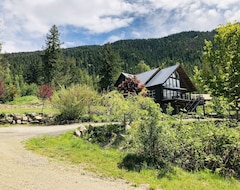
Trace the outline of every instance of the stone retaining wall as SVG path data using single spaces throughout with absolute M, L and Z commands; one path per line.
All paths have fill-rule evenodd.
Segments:
M 0 124 L 43 124 L 50 123 L 54 122 L 54 116 L 52 115 L 40 114 L 34 113 L 30 113 L 32 114 L 0 114 Z

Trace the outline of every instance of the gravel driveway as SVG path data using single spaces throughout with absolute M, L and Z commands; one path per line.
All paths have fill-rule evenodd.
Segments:
M 140 190 L 147 189 L 147 186 L 134 187 L 122 180 L 106 179 L 85 171 L 80 166 L 74 165 L 74 166 L 49 160 L 48 158 L 37 155 L 32 152 L 25 149 L 24 146 L 23 141 L 31 137 L 45 134 L 54 135 L 62 133 L 66 131 L 76 129 L 79 125 L 77 124 L 70 125 L 60 126 L 23 127 L 25 126 L 0 128 L 0 189 L 3 190 L 133 190 L 131 189 Z

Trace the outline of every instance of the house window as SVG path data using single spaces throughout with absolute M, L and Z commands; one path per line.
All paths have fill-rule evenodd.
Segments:
M 163 85 L 163 86 L 171 88 L 180 88 L 180 77 L 178 72 L 174 72 Z
M 148 92 L 149 97 L 155 99 L 156 94 L 156 90 L 154 89 L 150 90 Z
M 168 89 L 163 89 L 163 98 L 166 99 L 171 99 L 179 97 L 177 98 L 179 98 L 181 94 L 179 91 L 172 90 Z
M 163 89 L 163 95 L 164 99 L 171 99 L 172 97 L 172 91 L 167 89 Z

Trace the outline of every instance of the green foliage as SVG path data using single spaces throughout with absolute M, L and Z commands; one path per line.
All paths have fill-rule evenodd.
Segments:
M 239 179 L 240 175 L 240 169 L 239 165 L 240 157 L 240 141 L 239 128 L 229 128 L 229 124 L 224 122 L 217 123 L 215 124 L 211 122 L 192 123 L 182 124 L 173 124 L 162 122 L 158 124 L 154 124 L 154 118 L 152 122 L 148 121 L 140 124 L 139 128 L 133 140 L 137 142 L 133 144 L 135 147 L 135 159 L 132 154 L 130 158 L 134 160 L 140 158 L 141 163 L 137 162 L 135 167 L 129 158 L 122 162 L 122 167 L 127 168 L 129 164 L 129 169 L 133 168 L 140 170 L 147 166 L 151 168 L 152 167 L 158 169 L 161 174 L 172 171 L 172 166 L 176 165 L 188 171 L 198 171 L 208 169 L 215 173 L 225 176 L 233 176 Z
M 99 144 L 102 147 L 107 148 L 118 147 L 124 139 L 122 135 L 125 133 L 125 126 L 117 124 L 109 124 L 101 126 L 95 127 L 94 127 L 91 125 L 88 126 L 88 130 L 87 131 L 82 137 L 90 142 Z
M 209 90 L 210 92 L 208 85 L 207 87 L 207 83 L 202 76 L 202 70 L 200 70 L 196 65 L 193 70 L 193 75 L 191 79 L 193 82 L 193 83 L 196 87 L 197 88 L 197 92 L 200 94 L 209 93 Z
M 61 43 L 59 39 L 60 34 L 56 25 L 53 25 L 49 31 L 49 32 L 46 37 L 46 48 L 44 51 L 44 55 L 42 56 L 43 62 L 43 66 L 44 82 L 45 84 L 49 84 L 53 83 L 54 85 L 58 84 L 58 80 L 62 79 L 61 78 L 60 72 L 62 68 L 61 59 L 61 47 L 60 49 Z
M 122 64 L 121 60 L 119 56 L 112 48 L 110 44 L 106 44 L 104 47 L 103 52 L 100 58 L 100 62 L 101 66 L 99 76 L 100 74 L 100 77 L 99 86 L 101 90 L 112 90 L 119 74 L 120 74 L 121 70 L 121 64 Z
M 0 98 L 3 98 L 5 95 L 6 91 L 4 85 L 4 83 L 1 79 L 0 81 Z
M 146 64 L 142 59 L 135 68 L 134 70 L 136 74 L 142 73 L 147 71 L 151 70 L 150 66 Z
M 160 113 L 161 110 L 160 107 L 156 104 L 154 102 L 151 98 L 147 97 L 144 97 L 140 95 L 131 95 L 124 98 L 123 94 L 120 93 L 116 91 L 112 91 L 102 95 L 101 101 L 101 105 L 106 108 L 105 109 L 105 113 L 108 117 L 108 121 L 119 121 L 125 125 L 128 123 L 131 124 L 142 122 L 143 122 L 147 114 L 146 108 L 142 108 L 145 107 L 147 103 L 151 104 L 156 105 L 156 106 Z
M 25 83 L 21 88 L 21 96 L 26 96 L 37 95 L 38 88 L 36 84 L 35 83 L 29 84 Z
M 170 156 L 172 156 L 172 148 L 167 144 L 170 143 L 166 141 L 166 136 L 164 136 L 162 131 L 162 127 L 159 122 L 159 118 L 161 118 L 162 114 L 159 105 L 155 104 L 153 100 L 149 98 L 145 98 L 147 99 L 140 103 L 140 110 L 145 113 L 141 116 L 142 121 L 139 125 L 139 126 L 138 130 L 136 134 L 137 146 L 137 153 L 143 157 L 148 167 L 153 168 L 159 169 L 159 172 L 161 172 L 161 175 L 166 172 L 172 171 L 171 170 L 171 168 L 169 164 Z
M 171 103 L 168 103 L 166 110 L 166 112 L 168 115 L 172 115 L 174 110 L 174 109 L 171 105 Z
M 3 102 L 7 102 L 15 100 L 13 99 L 18 96 L 18 92 L 16 86 L 11 84 L 12 85 L 8 85 L 6 88 L 6 93 L 2 100 Z
M 13 105 L 35 105 L 40 104 L 40 102 L 38 98 L 36 97 L 38 96 L 31 96 L 33 95 L 29 96 L 17 97 L 14 99 L 14 101 L 8 103 L 8 104 Z
M 26 147 L 35 152 L 58 160 L 65 161 L 68 163 L 77 164 L 83 166 L 85 170 L 96 172 L 102 176 L 109 177 L 120 178 L 128 181 L 134 185 L 137 186 L 141 184 L 149 184 L 149 188 L 156 189 L 162 189 L 169 190 L 176 189 L 199 190 L 210 190 L 214 189 L 231 190 L 237 190 L 240 186 L 240 181 L 233 178 L 223 178 L 216 174 L 213 174 L 207 170 L 199 172 L 186 172 L 178 168 L 174 168 L 175 173 L 159 178 L 156 170 L 150 170 L 142 167 L 142 163 L 145 165 L 142 157 L 135 154 L 127 154 L 124 152 L 114 149 L 102 149 L 99 145 L 91 143 L 82 139 L 74 138 L 72 131 L 65 134 L 57 136 L 46 136 L 29 139 L 26 143 Z M 122 162 L 128 164 L 126 169 L 120 167 Z M 137 166 L 141 167 L 140 171 Z
M 53 83 L 58 86 L 59 85 L 68 86 L 71 84 L 85 84 L 92 85 L 97 89 L 101 89 L 99 81 L 101 78 L 105 85 L 104 88 L 107 89 L 106 84 L 111 86 L 116 82 L 113 78 L 118 76 L 121 71 L 132 73 L 138 73 L 138 68 L 146 70 L 148 65 L 150 68 L 165 67 L 178 63 L 183 64 L 186 71 L 191 76 L 194 66 L 198 66 L 201 70 L 202 66 L 202 48 L 204 45 L 204 39 L 212 40 L 215 32 L 185 32 L 158 39 L 122 40 L 111 44 L 113 56 L 109 55 L 107 61 L 107 53 L 105 50 L 107 45 L 101 46 L 85 46 L 63 49 L 62 48 L 59 54 L 57 47 L 61 45 L 61 43 L 55 34 L 59 35 L 58 31 L 53 28 L 55 30 L 50 30 L 46 40 L 45 51 L 26 52 L 6 54 L 3 54 L 2 62 L 0 65 L 0 79 L 1 77 L 1 66 L 5 77 L 4 80 L 5 84 L 9 83 L 15 85 L 15 75 L 22 75 L 22 76 L 26 84 L 30 84 L 34 83 L 38 86 L 46 83 L 50 84 L 47 80 L 53 77 L 54 79 Z M 112 76 L 111 81 L 103 81 L 103 77 L 106 73 Z M 48 48 L 53 40 L 58 43 L 50 50 Z M 119 71 L 117 64 L 120 61 L 121 65 Z M 108 65 L 111 72 L 109 73 L 104 68 L 104 67 L 108 69 Z M 147 65 L 142 64 L 143 60 Z M 52 52 L 55 48 L 56 52 Z M 111 57 L 117 59 L 111 59 Z M 49 38 L 51 36 L 54 38 Z
M 81 115 L 85 114 L 88 109 L 90 109 L 90 106 L 94 104 L 94 103 L 97 99 L 97 93 L 87 86 L 85 85 L 74 85 L 67 88 L 63 88 L 53 96 L 53 106 L 57 109 L 59 110 L 60 114 L 58 118 L 60 121 L 65 120 L 74 120 L 79 119 Z
M 240 94 L 240 87 L 239 83 L 240 75 L 240 23 L 227 23 L 226 25 L 222 25 L 216 29 L 217 33 L 214 37 L 214 42 L 208 41 L 205 42 L 204 52 L 203 57 L 204 55 L 204 65 L 202 73 L 202 78 L 204 79 L 205 85 L 207 85 L 211 91 L 213 95 L 218 96 L 222 96 L 228 99 L 228 103 L 234 102 L 234 107 L 236 111 L 236 115 L 238 115 Z

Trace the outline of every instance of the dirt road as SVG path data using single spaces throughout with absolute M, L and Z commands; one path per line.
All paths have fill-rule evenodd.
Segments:
M 122 180 L 105 179 L 85 171 L 79 166 L 72 166 L 54 161 L 50 161 L 46 158 L 35 154 L 32 152 L 25 149 L 24 146 L 23 141 L 31 137 L 45 134 L 54 135 L 78 128 L 77 123 L 72 125 L 63 126 L 25 127 L 22 126 L 18 127 L 12 127 L 0 128 L 0 189 L 3 190 L 132 190 L 147 189 L 147 186 L 134 187 Z

